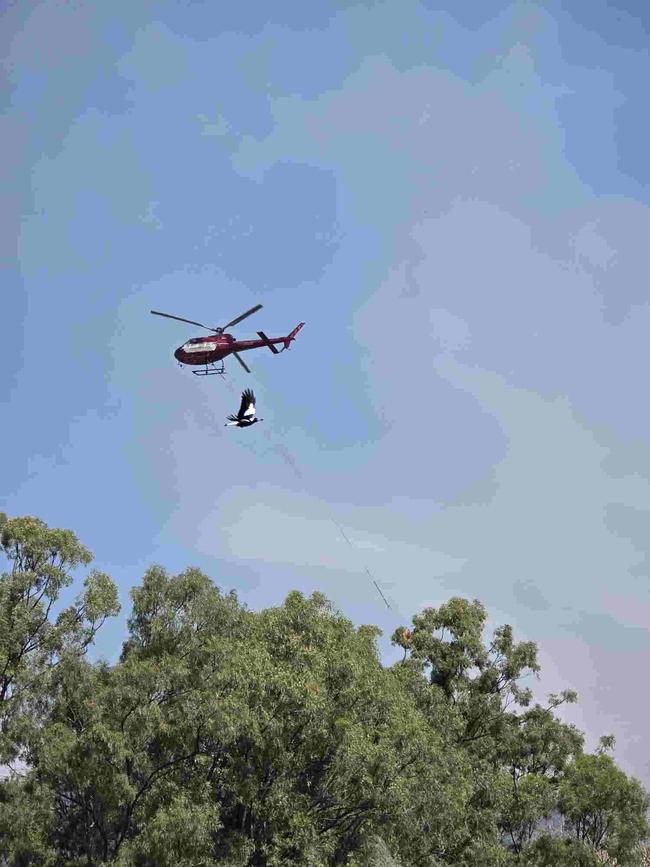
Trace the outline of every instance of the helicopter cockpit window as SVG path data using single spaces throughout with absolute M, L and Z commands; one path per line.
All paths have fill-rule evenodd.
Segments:
M 216 342 L 205 341 L 204 339 L 198 338 L 194 338 L 187 341 L 183 346 L 183 351 L 190 353 L 203 353 L 213 351 L 217 346 Z

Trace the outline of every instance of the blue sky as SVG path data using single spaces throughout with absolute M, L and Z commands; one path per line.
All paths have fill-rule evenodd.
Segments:
M 255 607 L 277 604 L 291 588 L 323 590 L 355 622 L 377 622 L 388 634 L 422 608 L 456 595 L 481 598 L 494 624 L 510 621 L 520 637 L 538 641 L 543 665 L 540 693 L 574 686 L 582 702 L 566 714 L 592 738 L 613 731 L 621 764 L 650 785 L 649 698 L 634 680 L 650 663 L 650 609 L 647 518 L 650 511 L 650 413 L 647 406 L 650 131 L 646 122 L 650 13 L 642 0 L 513 2 L 298 2 L 74 4 L 53 1 L 11 5 L 3 16 L 3 238 L 2 509 L 73 529 L 118 582 L 127 613 L 129 589 L 153 561 L 174 571 L 196 564 Z M 307 323 L 289 354 L 249 353 L 252 377 L 228 363 L 229 381 L 202 380 L 177 367 L 171 352 L 197 330 L 149 315 L 151 308 L 218 325 L 258 302 L 265 308 L 235 330 L 237 335 L 284 334 L 301 320 Z M 264 426 L 241 432 L 222 427 L 245 385 L 255 388 Z M 97 651 L 113 657 L 124 629 L 124 615 L 101 636 Z M 392 603 L 387 611 L 363 571 L 367 565 Z

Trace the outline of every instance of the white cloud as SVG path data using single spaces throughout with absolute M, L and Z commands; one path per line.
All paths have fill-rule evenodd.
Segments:
M 464 560 L 448 555 L 442 546 L 438 550 L 423 542 L 417 544 L 400 540 L 399 525 L 405 523 L 398 516 L 393 531 L 383 520 L 379 521 L 380 530 L 368 531 L 368 516 L 347 506 L 328 506 L 322 500 L 277 488 L 259 486 L 252 492 L 248 489 L 231 489 L 198 528 L 197 543 L 198 550 L 256 564 L 262 573 L 266 566 L 282 565 L 299 570 L 330 570 L 334 587 L 342 574 L 345 581 L 362 583 L 365 594 L 368 577 L 364 570 L 368 568 L 402 617 L 408 617 L 414 612 L 404 605 L 404 593 L 408 594 L 413 575 L 425 576 L 432 582 L 460 571 Z

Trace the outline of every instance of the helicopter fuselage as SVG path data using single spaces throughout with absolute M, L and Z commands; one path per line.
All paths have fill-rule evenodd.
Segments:
M 236 340 L 231 334 L 223 333 L 204 337 L 192 338 L 175 350 L 174 355 L 178 362 L 187 365 L 208 365 L 216 361 L 222 360 L 234 352 L 240 353 L 244 351 L 282 343 L 286 350 L 302 324 L 288 336 L 262 339 Z

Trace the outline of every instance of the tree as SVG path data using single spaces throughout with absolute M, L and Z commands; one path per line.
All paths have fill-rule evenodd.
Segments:
M 642 841 L 647 840 L 650 831 L 646 818 L 650 800 L 637 779 L 630 779 L 615 764 L 611 757 L 600 751 L 595 755 L 579 755 L 568 768 L 560 785 L 559 807 L 564 817 L 567 829 L 573 837 L 594 851 L 602 851 L 619 865 L 643 864 Z
M 355 853 L 359 858 L 380 834 L 395 853 L 411 853 L 411 863 L 430 864 L 435 851 L 444 849 L 465 809 L 461 755 L 447 756 L 440 750 L 441 740 L 422 717 L 398 674 L 383 669 L 378 658 L 375 628 L 353 626 L 317 594 L 309 599 L 292 592 L 282 607 L 257 614 L 243 609 L 232 594 L 225 596 L 197 569 L 171 577 L 155 566 L 133 592 L 133 611 L 120 663 L 111 667 L 74 659 L 61 668 L 48 720 L 33 748 L 34 769 L 26 783 L 39 791 L 34 803 L 50 802 L 50 828 L 31 832 L 31 840 L 49 840 L 52 855 L 69 863 L 180 864 L 345 864 Z M 37 828 L 40 814 L 28 821 Z
M 448 749 L 460 748 L 472 767 L 468 809 L 451 856 L 454 864 L 501 864 L 506 855 L 501 839 L 504 824 L 523 829 L 532 821 L 532 814 L 525 814 L 520 797 L 512 797 L 508 791 L 508 780 L 503 771 L 503 746 L 519 722 L 509 709 L 513 706 L 525 707 L 531 699 L 530 691 L 521 688 L 518 682 L 521 676 L 539 671 L 536 647 L 533 642 L 515 643 L 511 627 L 506 625 L 496 630 L 490 643 L 485 647 L 483 634 L 487 617 L 484 606 L 477 600 L 471 602 L 461 598 L 452 598 L 437 609 L 429 607 L 414 617 L 412 630 L 398 629 L 393 635 L 393 642 L 405 649 L 405 659 L 399 665 L 408 667 L 419 674 L 416 691 L 421 709 L 426 713 L 432 726 L 445 734 Z M 528 810 L 532 810 L 533 790 L 540 802 L 536 809 L 545 809 L 548 798 L 541 796 L 541 786 L 526 785 Z M 508 823 L 503 821 L 508 811 L 512 815 Z
M 212 862 L 213 833 L 219 823 L 219 812 L 210 788 L 220 758 L 219 749 L 243 721 L 236 696 L 230 695 L 222 702 L 219 694 L 229 691 L 218 678 L 237 674 L 230 664 L 228 651 L 239 639 L 243 613 L 233 597 L 223 597 L 206 577 L 194 569 L 172 579 L 159 567 L 148 570 L 141 586 L 133 590 L 133 611 L 129 621 L 129 637 L 118 665 L 92 664 L 81 658 L 71 658 L 56 672 L 48 718 L 32 746 L 32 767 L 27 780 L 52 806 L 43 835 L 50 843 L 50 857 L 71 865 L 113 863 L 120 864 L 197 865 Z
M 518 855 L 531 842 L 542 821 L 558 811 L 558 784 L 570 760 L 582 753 L 584 737 L 574 726 L 564 724 L 554 716 L 554 710 L 562 703 L 575 700 L 575 694 L 569 691 L 559 697 L 550 695 L 549 707 L 544 708 L 538 704 L 522 713 L 509 715 L 498 750 L 499 763 L 503 770 L 500 780 L 503 801 L 498 823 L 502 831 L 504 844 Z
M 398 629 L 393 636 L 393 642 L 403 647 L 428 675 L 430 683 L 442 690 L 448 702 L 460 712 L 463 722 L 458 741 L 469 748 L 471 744 L 480 744 L 481 753 L 486 751 L 486 739 L 496 736 L 504 720 L 503 712 L 512 705 L 527 706 L 532 696 L 530 690 L 521 688 L 517 682 L 524 676 L 539 671 L 535 642 L 514 643 L 511 626 L 505 625 L 496 630 L 488 647 L 484 647 L 483 634 L 487 615 L 484 607 L 477 599 L 471 603 L 461 598 L 453 598 L 437 609 L 428 608 L 413 618 L 413 631 Z
M 454 598 L 437 608 L 428 608 L 413 618 L 413 629 L 399 628 L 393 635 L 393 642 L 405 649 L 405 659 L 397 665 L 417 673 L 411 684 L 419 705 L 437 731 L 444 732 L 448 742 L 462 748 L 471 765 L 472 791 L 468 799 L 469 814 L 464 819 L 465 836 L 458 839 L 450 860 L 456 864 L 497 864 L 509 854 L 518 864 L 592 864 L 598 850 L 616 857 L 618 865 L 635 865 L 640 843 L 649 833 L 645 822 L 646 796 L 637 781 L 628 779 L 602 751 L 611 745 L 611 738 L 603 738 L 598 756 L 583 756 L 583 735 L 574 727 L 562 723 L 554 713 L 561 704 L 578 700 L 572 689 L 549 697 L 549 705 L 530 707 L 531 691 L 520 686 L 520 678 L 539 671 L 536 645 L 532 642 L 515 643 L 510 625 L 498 627 L 487 647 L 482 639 L 487 615 L 480 602 Z M 559 841 L 541 832 L 541 821 L 561 811 L 575 839 Z
M 80 566 L 89 564 L 93 557 L 70 530 L 50 529 L 36 517 L 11 518 L 0 512 L 0 548 L 11 565 L 11 571 L 0 574 L 0 762 L 7 762 L 19 757 L 25 748 L 25 728 L 36 724 L 45 710 L 49 696 L 49 676 L 66 658 L 82 656 L 106 618 L 119 612 L 116 588 L 108 575 L 94 570 L 85 579 L 83 592 L 52 621 L 52 613 L 61 591 L 72 582 L 71 572 Z
M 108 580 L 90 581 L 76 604 L 50 623 L 50 599 L 72 569 L 90 560 L 75 538 L 30 519 L 17 519 L 2 538 L 16 568 L 3 579 L 0 616 L 14 629 L 6 643 L 5 738 L 29 759 L 25 774 L 0 783 L 0 856 L 10 865 L 114 865 L 142 867 L 287 867 L 291 865 L 366 867 L 512 867 L 592 867 L 605 852 L 621 867 L 635 866 L 639 842 L 648 831 L 643 815 L 648 796 L 605 755 L 612 739 L 604 739 L 596 756 L 584 755 L 582 734 L 556 717 L 557 706 L 576 697 L 569 691 L 533 708 L 519 678 L 538 669 L 534 643 L 515 643 L 510 626 L 499 627 L 490 642 L 484 642 L 485 611 L 479 602 L 455 599 L 413 617 L 413 630 L 397 629 L 393 639 L 405 649 L 404 660 L 386 669 L 380 662 L 375 626 L 354 626 L 320 594 L 290 593 L 281 606 L 257 612 L 246 609 L 233 593 L 224 594 L 203 572 L 191 568 L 175 576 L 154 565 L 131 592 L 132 607 L 121 655 L 116 664 L 89 661 L 84 652 L 103 618 L 116 608 Z M 544 831 L 543 820 L 561 809 L 566 825 L 564 837 Z M 29 619 L 41 603 L 40 619 Z

